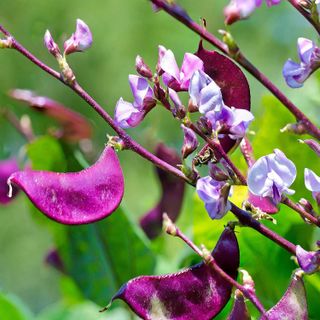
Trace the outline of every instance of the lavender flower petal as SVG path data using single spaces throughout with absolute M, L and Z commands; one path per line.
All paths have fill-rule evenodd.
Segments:
M 315 174 L 312 170 L 305 168 L 304 172 L 305 184 L 307 189 L 313 192 L 320 192 L 320 177 Z
M 199 144 L 197 137 L 194 131 L 189 128 L 185 127 L 182 123 L 181 128 L 183 129 L 184 135 L 184 139 L 183 146 L 181 150 L 182 155 L 184 159 L 188 157 L 190 154 L 196 150 Z
M 107 146 L 96 163 L 87 169 L 74 173 L 60 173 L 41 171 L 28 170 L 15 172 L 9 178 L 7 183 L 11 186 L 15 185 L 23 190 L 37 208 L 50 218 L 64 224 L 84 224 L 96 221 L 104 218 L 110 215 L 119 205 L 122 199 L 124 190 L 124 180 L 121 168 L 115 152 L 111 147 Z
M 158 319 L 187 320 L 194 319 L 209 320 L 216 316 L 223 308 L 230 298 L 232 286 L 206 264 L 202 262 L 194 266 L 174 274 L 170 274 L 161 276 L 142 276 L 131 280 L 121 287 L 117 294 L 113 297 L 112 302 L 116 299 L 121 299 L 126 302 L 133 311 L 143 319 Z M 239 247 L 233 230 L 227 227 L 221 236 L 212 254 L 212 255 L 219 266 L 232 277 L 236 279 L 239 262 Z
M 145 78 L 135 75 L 129 75 L 129 82 L 131 90 L 133 94 L 134 99 L 134 103 L 133 103 L 135 107 L 141 110 L 143 109 L 144 100 L 149 98 L 152 99 L 153 97 L 153 91 L 148 82 Z
M 299 265 L 304 272 L 308 274 L 310 274 L 314 273 L 318 271 L 320 267 L 320 251 L 308 251 L 304 250 L 301 246 L 297 245 L 296 250 L 296 255 Z

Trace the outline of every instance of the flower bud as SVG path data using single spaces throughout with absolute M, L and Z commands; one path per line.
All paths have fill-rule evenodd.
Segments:
M 202 131 L 205 135 L 210 135 L 212 132 L 212 125 L 210 121 L 204 116 L 201 116 L 197 122 L 197 125 L 198 129 Z
M 67 55 L 76 52 L 81 52 L 91 47 L 92 43 L 92 34 L 88 26 L 81 19 L 77 19 L 76 26 L 76 30 L 69 39 L 65 41 L 64 46 L 64 54 Z
M 141 56 L 138 55 L 136 58 L 136 60 L 135 64 L 137 72 L 142 76 L 147 78 L 151 79 L 153 75 L 151 69 L 149 67 L 144 61 Z
M 318 271 L 320 267 L 320 251 L 308 251 L 304 250 L 301 246 L 297 245 L 296 250 L 296 255 L 299 265 L 304 272 L 308 274 L 310 274 L 314 273 Z
M 182 124 L 181 127 L 184 133 L 184 139 L 183 146 L 181 150 L 182 155 L 183 159 L 187 158 L 192 152 L 196 150 L 199 144 L 195 132 L 189 128 L 188 128 Z
M 220 168 L 217 164 L 213 163 L 210 162 L 208 166 L 209 166 L 209 174 L 214 180 L 221 181 L 225 181 L 229 179 L 230 179 L 229 173 Z
M 44 37 L 44 44 L 49 52 L 50 53 L 56 58 L 60 56 L 61 56 L 61 54 L 60 50 L 58 46 L 55 42 L 49 30 L 46 30 Z
M 313 207 L 311 203 L 307 200 L 305 198 L 301 198 L 299 201 L 298 205 L 300 205 L 303 209 L 309 213 L 314 214 Z

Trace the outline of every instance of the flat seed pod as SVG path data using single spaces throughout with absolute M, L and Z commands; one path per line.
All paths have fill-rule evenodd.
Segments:
M 160 276 L 142 276 L 131 280 L 121 287 L 119 291 L 112 300 L 121 299 L 125 301 L 136 314 L 146 320 L 151 320 L 155 319 L 160 320 L 168 319 L 173 320 L 210 320 L 222 310 L 230 298 L 231 294 L 232 286 L 206 264 L 202 262 L 196 265 L 177 273 Z M 237 240 L 233 231 L 228 226 L 222 234 L 212 254 L 219 266 L 233 278 L 237 278 L 237 270 L 239 266 L 239 249 Z
M 267 319 L 270 320 L 277 320 L 281 319 L 292 320 L 308 320 L 308 311 L 306 297 L 306 293 L 300 269 L 294 273 L 289 286 L 287 290 L 283 296 L 277 304 L 266 313 Z M 265 319 L 264 317 L 260 320 Z
M 11 174 L 19 170 L 18 164 L 16 160 L 17 159 L 12 158 L 10 159 L 0 161 L 0 204 L 4 205 L 9 203 L 12 199 L 8 196 L 9 187 L 8 189 L 7 181 Z M 18 189 L 14 188 L 13 192 L 12 197 L 16 195 Z
M 232 60 L 216 51 L 209 51 L 204 49 L 203 45 L 201 40 L 196 54 L 204 63 L 204 70 L 217 84 L 221 89 L 224 102 L 228 107 L 233 107 L 239 109 L 243 109 L 250 110 L 251 102 L 249 84 L 244 74 L 241 70 Z M 227 152 L 235 146 L 237 142 L 227 136 L 220 140 L 220 141 L 225 151 Z
M 91 138 L 92 133 L 92 129 L 90 123 L 80 114 L 66 107 L 60 103 L 47 97 L 42 96 L 38 96 L 32 91 L 19 89 L 15 89 L 10 92 L 10 96 L 17 100 L 27 103 L 31 107 L 39 112 L 43 112 L 45 115 L 54 119 L 61 124 L 62 128 L 60 131 L 55 132 L 58 138 L 61 138 L 68 142 L 76 142 L 80 140 L 87 139 Z
M 23 190 L 37 208 L 50 218 L 64 224 L 84 224 L 96 221 L 104 218 L 111 214 L 119 205 L 122 199 L 124 191 L 124 180 L 121 168 L 116 153 L 111 147 L 107 146 L 97 162 L 87 169 L 74 173 L 58 173 L 46 171 L 39 171 L 31 170 L 19 171 L 11 175 L 8 181 L 9 185 L 15 185 Z
M 171 220 L 175 222 L 179 215 L 183 201 L 185 184 L 182 180 L 158 168 L 156 170 L 161 187 L 161 193 L 162 192 L 160 200 L 155 207 L 145 214 L 140 220 L 140 224 L 147 236 L 151 239 L 155 238 L 161 233 L 162 227 L 162 217 L 163 213 L 167 213 Z M 163 144 L 159 144 L 156 149 L 156 156 L 174 166 L 182 162 L 175 150 L 168 147 Z

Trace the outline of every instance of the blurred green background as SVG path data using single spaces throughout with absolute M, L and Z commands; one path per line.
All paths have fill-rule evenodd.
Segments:
M 157 46 L 161 44 L 173 50 L 180 63 L 184 53 L 196 51 L 199 37 L 164 13 L 153 13 L 147 0 L 120 1 L 116 0 L 99 1 L 23 0 L 2 0 L 0 6 L 0 22 L 24 45 L 33 53 L 55 69 L 56 63 L 43 46 L 43 35 L 46 29 L 50 30 L 55 40 L 61 44 L 74 30 L 76 18 L 81 18 L 89 25 L 94 36 L 94 44 L 88 52 L 70 56 L 69 61 L 83 87 L 112 114 L 117 100 L 121 97 L 130 101 L 131 95 L 127 80 L 128 74 L 135 72 L 134 64 L 136 55 L 140 54 L 151 67 L 157 62 Z M 30 213 L 30 205 L 22 193 L 9 207 L 1 207 L 0 240 L 0 290 L 5 293 L 4 302 L 28 306 L 20 313 L 37 315 L 39 319 L 100 319 L 97 311 L 99 307 L 79 297 L 75 298 L 77 290 L 71 280 L 45 265 L 43 261 L 46 254 L 54 245 L 55 223 L 40 221 L 34 213 Z M 296 58 L 296 38 L 307 37 L 316 41 L 316 33 L 290 5 L 285 3 L 268 9 L 264 4 L 249 20 L 235 24 L 230 29 L 240 47 L 247 57 L 265 73 L 308 115 L 319 124 L 319 81 L 316 74 L 308 80 L 302 89 L 293 90 L 286 87 L 281 74 L 282 66 L 288 57 Z M 30 89 L 61 102 L 88 117 L 93 125 L 95 154 L 99 154 L 106 140 L 106 135 L 114 133 L 84 102 L 68 89 L 14 51 L 3 49 L 0 53 L 0 107 L 9 107 L 18 115 L 30 114 L 36 134 L 43 134 L 50 121 L 42 116 L 9 99 L 6 93 L 13 88 L 23 88 Z M 297 142 L 297 137 L 279 133 L 280 128 L 295 119 L 270 96 L 268 92 L 249 75 L 252 97 L 252 111 L 257 119 L 251 127 L 257 134 L 251 136 L 257 157 L 269 153 L 275 148 L 280 148 L 297 164 L 298 178 L 295 184 L 296 198 L 305 197 L 311 201 L 311 196 L 303 187 L 303 168 L 307 165 L 319 174 L 319 162 L 310 150 Z M 257 284 L 257 292 L 266 306 L 271 307 L 282 295 L 289 280 L 291 271 L 296 267 L 285 252 L 250 230 L 241 230 L 239 236 L 242 252 L 241 265 L 253 275 Z M 154 206 L 159 196 L 159 186 L 152 166 L 133 153 L 125 152 L 119 154 L 125 175 L 126 185 L 123 207 L 129 214 L 134 224 L 142 214 Z M 151 113 L 138 129 L 130 129 L 130 134 L 151 151 L 157 142 L 162 141 L 180 150 L 182 135 L 178 125 L 167 112 L 159 108 Z M 194 236 L 196 242 L 213 246 L 226 221 L 233 218 L 230 214 L 224 221 L 210 221 L 204 211 L 203 206 L 193 195 L 193 190 L 188 190 L 188 197 L 179 223 L 185 231 Z M 180 262 L 191 254 L 178 240 L 163 236 L 151 245 L 153 251 L 159 254 L 156 273 L 172 272 L 187 264 Z M 291 240 L 309 249 L 319 235 L 310 226 L 306 226 L 289 209 L 285 209 L 277 216 L 278 226 L 267 224 Z M 207 19 L 208 29 L 216 34 L 218 29 L 224 28 L 222 11 L 227 2 L 215 0 L 192 1 L 185 0 L 180 2 L 197 22 L 202 17 Z M 22 148 L 25 142 L 9 124 L 0 118 L 0 158 L 23 153 Z M 312 276 L 307 279 L 311 317 L 317 320 L 316 301 L 320 291 L 320 276 Z M 122 304 L 116 303 L 121 307 L 101 316 L 113 319 L 125 319 L 129 317 Z M 246 168 L 237 150 L 232 156 L 242 169 Z M 179 255 L 169 249 L 173 244 L 182 249 Z M 3 319 L 26 319 L 18 316 Z

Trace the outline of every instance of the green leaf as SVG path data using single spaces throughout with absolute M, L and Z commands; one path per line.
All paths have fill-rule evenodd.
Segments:
M 7 320 L 5 319 L 16 320 L 29 320 L 33 319 L 31 312 L 27 309 L 27 308 L 17 297 L 10 294 L 5 294 L 0 292 L 0 319 Z
M 139 275 L 152 274 L 155 264 L 155 258 L 149 247 L 147 241 L 142 234 L 128 218 L 122 209 L 118 209 L 113 215 L 97 223 L 82 226 L 66 227 L 64 238 L 60 239 L 59 251 L 66 266 L 67 273 L 74 279 L 86 298 L 90 299 L 102 306 L 108 303 L 108 302 L 121 285 L 130 279 Z
M 66 162 L 64 153 L 59 141 L 54 138 L 50 136 L 43 136 L 38 138 L 34 141 L 30 143 L 26 146 L 27 154 L 31 162 L 32 169 L 37 170 L 44 170 L 60 172 L 64 172 L 66 169 Z

